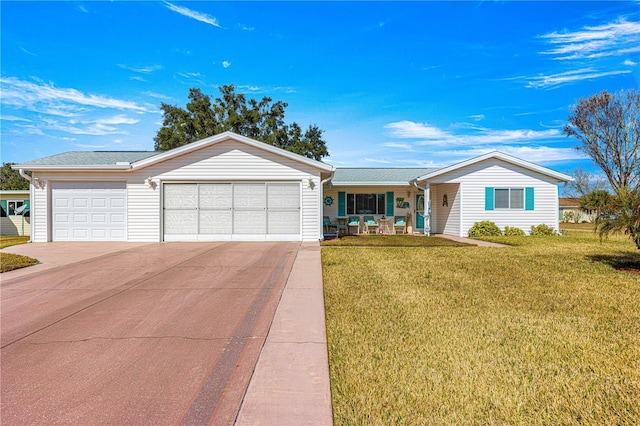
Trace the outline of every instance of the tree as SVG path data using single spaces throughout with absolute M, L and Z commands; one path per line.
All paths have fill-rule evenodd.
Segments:
M 598 190 L 604 190 L 607 186 L 606 180 L 600 175 L 586 171 L 583 167 L 577 167 L 572 172 L 566 173 L 572 176 L 575 179 L 564 184 L 563 192 L 565 196 L 575 198 L 581 198 L 586 196 L 586 195 Z
M 601 215 L 596 218 L 596 229 L 601 239 L 607 237 L 611 233 L 623 233 L 628 235 L 632 240 L 638 249 L 640 249 L 640 191 L 631 191 L 624 186 L 616 191 L 616 197 L 613 196 L 610 210 Z
M 29 190 L 29 182 L 24 178 L 20 175 L 18 171 L 11 168 L 13 163 L 4 163 L 0 170 L 0 190 Z
M 584 196 L 581 201 L 580 206 L 581 210 L 596 210 L 596 219 L 600 217 L 603 212 L 611 210 L 612 204 L 612 196 L 607 191 L 603 190 L 596 190 Z
M 303 132 L 300 126 L 294 122 L 288 125 L 284 122 L 285 110 L 288 104 L 281 101 L 273 102 L 271 98 L 265 96 L 259 101 L 253 99 L 247 100 L 244 94 L 237 93 L 234 85 L 224 85 L 219 87 L 221 95 L 212 103 L 210 96 L 204 94 L 197 88 L 190 89 L 186 109 L 173 105 L 161 103 L 163 114 L 163 125 L 158 131 L 154 139 L 156 150 L 168 150 L 227 131 L 231 131 L 244 136 L 318 160 L 329 155 L 325 142 L 322 138 L 323 130 L 312 124 Z
M 570 109 L 569 124 L 565 126 L 564 131 L 565 135 L 576 137 L 581 144 L 576 148 L 590 156 L 597 165 L 603 170 L 615 192 L 624 187 L 633 192 L 640 188 L 640 90 L 629 90 L 610 94 L 606 90 L 587 98 L 580 99 L 578 103 Z

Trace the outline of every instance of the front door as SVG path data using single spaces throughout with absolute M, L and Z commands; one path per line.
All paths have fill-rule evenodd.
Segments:
M 422 194 L 416 194 L 416 229 L 423 229 L 424 227 L 424 195 Z

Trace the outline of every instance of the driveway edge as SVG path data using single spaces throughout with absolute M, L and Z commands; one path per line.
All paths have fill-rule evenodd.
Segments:
M 320 245 L 316 243 L 302 243 L 280 301 L 271 327 L 251 379 L 235 425 L 270 425 L 279 424 L 332 425 L 332 413 L 324 305 Z

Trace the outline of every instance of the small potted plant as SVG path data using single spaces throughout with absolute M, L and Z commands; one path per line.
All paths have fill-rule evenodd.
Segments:
M 396 207 L 401 208 L 403 207 L 404 199 L 404 197 L 398 197 L 395 199 L 396 203 Z

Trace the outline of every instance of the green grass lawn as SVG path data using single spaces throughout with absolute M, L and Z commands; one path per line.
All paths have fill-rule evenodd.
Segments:
M 601 243 L 590 226 L 568 226 L 568 235 L 559 237 L 502 237 L 491 240 L 514 245 L 502 248 L 463 247 L 359 248 L 323 246 L 322 255 L 334 420 L 338 424 L 640 424 L 640 274 L 640 252 L 628 239 L 615 237 Z
M 322 246 L 361 247 L 437 247 L 448 246 L 452 247 L 461 246 L 469 246 L 469 244 L 461 243 L 446 239 L 437 237 L 428 237 L 408 234 L 402 235 L 388 234 L 374 235 L 355 235 L 326 240 L 321 243 Z
M 7 253 L 0 252 L 0 273 L 33 265 L 39 263 L 39 261 L 30 257 Z M 0 236 L 0 249 L 11 246 L 27 243 L 31 237 L 27 236 Z
M 15 245 L 23 244 L 28 242 L 31 238 L 28 236 L 0 236 L 0 249 Z

